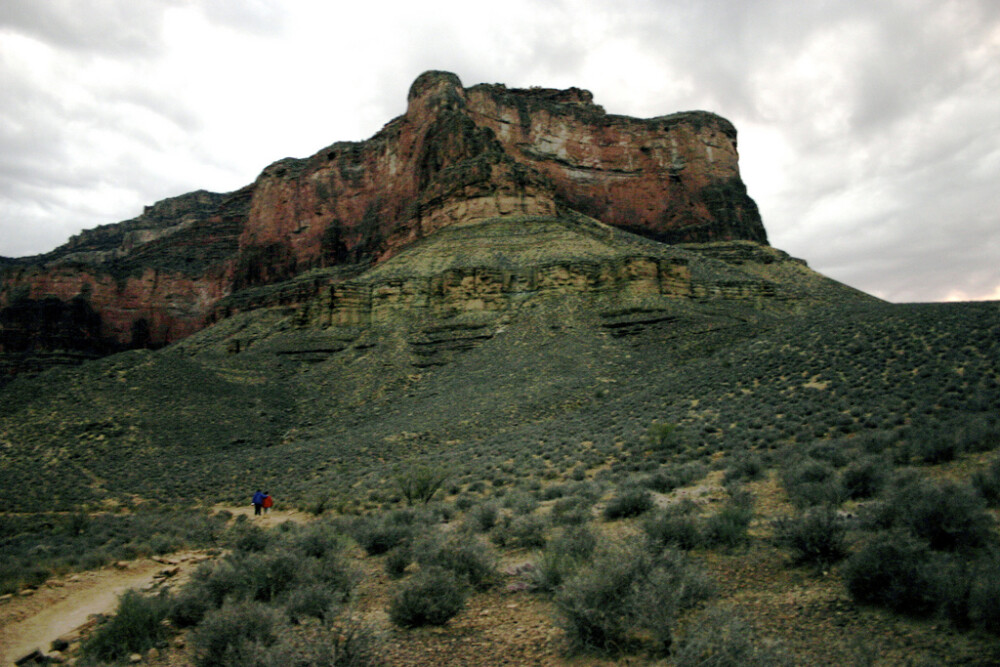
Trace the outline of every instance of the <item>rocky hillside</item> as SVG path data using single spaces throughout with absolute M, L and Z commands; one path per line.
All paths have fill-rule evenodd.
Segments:
M 727 120 L 706 112 L 686 112 L 644 120 L 606 114 L 586 90 L 510 89 L 498 84 L 465 88 L 454 74 L 431 71 L 420 76 L 410 88 L 407 111 L 365 142 L 338 142 L 305 159 L 284 159 L 266 168 L 254 183 L 228 195 L 200 191 L 158 202 L 133 220 L 86 231 L 45 256 L 0 261 L 0 351 L 5 374 L 124 348 L 155 347 L 182 339 L 228 312 L 223 299 L 246 305 L 257 298 L 240 296 L 245 290 L 301 278 L 305 272 L 322 272 L 305 279 L 332 285 L 352 277 L 443 228 L 507 216 L 531 216 L 573 221 L 584 217 L 664 243 L 747 240 L 766 246 L 766 235 L 754 203 L 739 178 L 735 129 Z M 86 310 L 87 334 L 81 337 L 77 320 L 66 311 Z

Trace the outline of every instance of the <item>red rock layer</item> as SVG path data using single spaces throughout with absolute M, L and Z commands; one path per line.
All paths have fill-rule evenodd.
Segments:
M 122 345 L 171 343 L 200 329 L 217 300 L 241 288 L 284 280 L 309 268 L 381 261 L 417 239 L 444 227 L 508 214 L 553 215 L 568 207 L 607 223 L 668 242 L 744 239 L 767 243 L 761 220 L 739 177 L 735 130 L 727 120 L 707 112 L 689 112 L 645 120 L 607 115 L 584 90 L 508 89 L 501 85 L 480 85 L 465 89 L 454 73 L 428 72 L 417 78 L 409 91 L 407 111 L 367 141 L 335 143 L 306 159 L 285 159 L 268 166 L 253 184 L 227 196 L 200 191 L 159 203 L 134 220 L 86 232 L 51 254 L 24 260 L 0 260 L 0 308 L 26 299 L 85 297 L 101 320 L 101 334 Z

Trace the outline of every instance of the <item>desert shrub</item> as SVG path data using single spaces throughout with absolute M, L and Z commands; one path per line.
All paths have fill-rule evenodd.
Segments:
M 258 602 L 248 601 L 234 602 L 228 601 L 220 608 L 209 611 L 191 635 L 191 643 L 194 649 L 194 663 L 200 667 L 240 667 L 261 664 L 258 660 L 263 650 L 275 644 L 283 631 L 284 619 L 280 611 Z
M 393 481 L 409 506 L 417 502 L 428 504 L 435 494 L 441 487 L 449 476 L 447 472 L 442 470 L 436 470 L 428 466 L 413 466 L 413 467 L 397 470 L 393 476 Z
M 466 523 L 479 532 L 488 532 L 495 526 L 499 516 L 499 508 L 495 503 L 487 502 L 472 507 L 466 514 Z
M 541 517 L 532 515 L 514 517 L 504 516 L 490 535 L 490 539 L 499 547 L 510 548 L 540 548 L 545 546 L 547 525 L 546 521 Z
M 349 613 L 343 613 L 334 618 L 328 628 L 318 629 L 314 627 L 307 633 L 294 632 L 284 633 L 277 642 L 266 648 L 262 648 L 252 665 L 261 667 L 277 665 L 300 667 L 376 667 L 386 664 L 383 652 L 383 639 L 374 627 Z
M 952 434 L 947 434 L 935 431 L 926 432 L 911 432 L 906 452 L 911 459 L 915 458 L 919 461 L 928 464 L 939 464 L 953 460 L 961 451 L 958 443 Z
M 216 606 L 215 602 L 206 594 L 204 587 L 195 581 L 190 582 L 171 598 L 167 616 L 175 626 L 181 628 L 194 626 L 201 622 L 207 612 Z
M 1000 422 L 994 414 L 963 419 L 962 423 L 955 429 L 954 438 L 960 450 L 971 452 L 991 451 L 1000 447 Z M 984 402 L 989 406 L 989 399 Z
M 83 653 L 87 658 L 105 661 L 115 661 L 125 659 L 132 653 L 142 653 L 164 640 L 167 634 L 167 628 L 162 624 L 169 611 L 169 601 L 164 596 L 146 596 L 134 590 L 128 590 L 120 597 L 114 616 L 99 626 L 82 646 Z
M 806 563 L 825 566 L 840 560 L 847 555 L 846 526 L 835 510 L 827 506 L 818 506 L 810 508 L 797 516 L 778 519 L 774 523 L 776 541 L 793 552 L 794 561 L 798 563 Z
M 266 549 L 270 543 L 271 533 L 258 526 L 250 524 L 246 522 L 238 522 L 232 527 L 226 536 L 226 541 L 233 550 L 239 552 L 260 552 Z
M 669 650 L 674 623 L 678 613 L 693 606 L 713 594 L 713 586 L 705 574 L 679 554 L 668 552 L 657 557 L 634 545 L 609 544 L 603 547 L 590 565 L 582 568 L 564 583 L 553 599 L 570 641 L 576 649 L 609 652 L 621 651 L 645 642 L 650 650 L 660 653 Z
M 592 517 L 591 510 L 592 502 L 590 499 L 578 496 L 559 498 L 553 505 L 551 512 L 551 518 L 554 523 L 560 525 L 577 525 L 587 523 Z
M 391 600 L 388 612 L 392 622 L 402 627 L 417 627 L 427 625 L 442 625 L 461 611 L 465 604 L 467 593 L 461 582 L 453 572 L 437 567 L 429 567 L 401 583 L 397 591 Z
M 741 451 L 733 457 L 726 469 L 724 477 L 724 483 L 730 483 L 734 481 L 755 480 L 762 477 L 766 469 L 765 463 L 760 455 L 749 451 Z
M 351 528 L 351 534 L 368 555 L 377 555 L 385 553 L 391 549 L 412 539 L 414 528 L 412 522 L 407 522 L 396 515 L 391 514 L 378 517 L 362 517 L 356 520 Z
M 713 546 L 734 547 L 746 543 L 748 539 L 747 531 L 753 516 L 752 506 L 735 503 L 731 503 L 714 514 L 707 517 L 703 520 L 700 531 L 702 545 L 707 546 Z
M 670 652 L 673 663 L 679 667 L 733 667 L 744 666 L 777 667 L 796 664 L 793 658 L 779 642 L 761 640 L 755 631 L 739 613 L 729 607 L 715 606 L 706 610 L 690 623 L 686 632 L 679 637 L 676 647 Z
M 512 510 L 514 514 L 522 515 L 534 512 L 539 507 L 539 500 L 533 496 L 521 492 L 508 494 L 504 499 L 503 506 Z
M 404 545 L 395 547 L 387 552 L 385 556 L 384 567 L 387 574 L 394 579 L 398 579 L 404 576 L 406 570 L 413 561 L 411 549 Z
M 664 451 L 668 452 L 678 450 L 682 448 L 684 444 L 683 434 L 676 424 L 667 422 L 663 423 L 657 422 L 653 422 L 647 429 L 643 437 L 644 442 L 649 448 L 655 451 Z
M 644 476 L 637 481 L 639 485 L 659 493 L 668 493 L 682 485 L 678 477 L 670 471 L 665 470 L 661 470 L 652 474 Z
M 995 507 L 1000 506 L 1000 457 L 994 459 L 986 469 L 978 471 L 973 475 L 971 481 L 973 486 L 984 499 L 990 507 Z
M 486 590 L 496 582 L 497 560 L 495 553 L 485 544 L 473 535 L 460 532 L 449 536 L 445 540 L 431 539 L 425 540 L 415 546 L 418 561 L 422 568 L 437 567 L 451 571 L 465 583 L 479 590 Z
M 290 541 L 293 548 L 307 556 L 315 558 L 323 558 L 329 555 L 342 553 L 347 545 L 344 534 L 335 526 L 331 523 L 323 521 L 315 521 L 309 524 L 296 528 L 297 532 L 291 537 Z M 281 525 L 292 525 L 289 521 L 287 523 Z
M 696 507 L 691 503 L 678 503 L 646 517 L 643 523 L 643 528 L 648 543 L 652 550 L 657 552 L 667 547 L 683 550 L 688 550 L 696 548 L 701 544 L 701 535 L 699 523 L 693 513 Z
M 565 580 L 577 572 L 580 567 L 591 558 L 597 543 L 596 538 L 590 530 L 582 528 L 577 530 L 564 531 L 548 542 L 545 548 L 540 554 L 530 575 L 530 585 L 533 590 L 551 593 L 557 589 Z
M 460 511 L 465 512 L 472 508 L 476 504 L 476 500 L 472 497 L 468 495 L 462 495 L 455 500 L 455 508 Z
M 850 499 L 860 499 L 867 498 L 877 495 L 884 486 L 891 473 L 891 466 L 885 458 L 878 456 L 866 456 L 849 464 L 841 471 L 840 482 L 845 496 Z
M 1000 577 L 1000 554 L 993 552 L 984 557 L 971 568 L 968 604 L 968 619 L 973 626 L 995 635 L 1000 635 Z
M 931 482 L 912 475 L 904 475 L 897 479 L 886 500 L 877 510 L 877 522 L 886 527 L 901 527 L 926 540 L 933 549 L 950 550 L 973 548 L 985 545 L 992 540 L 992 522 L 985 508 L 985 502 L 968 486 L 948 481 L 942 482 Z
M 653 498 L 648 490 L 640 487 L 630 485 L 619 488 L 615 496 L 608 501 L 603 512 L 605 519 L 610 520 L 633 517 L 649 511 L 654 505 Z
M 295 623 L 300 623 L 308 617 L 324 620 L 335 614 L 343 598 L 338 591 L 320 583 L 306 583 L 290 590 L 285 600 L 284 606 L 290 620 Z
M 792 503 L 799 507 L 805 507 L 818 504 L 839 504 L 842 500 L 842 491 L 837 479 L 835 471 L 828 463 L 811 459 L 803 459 L 789 465 L 782 473 L 782 481 Z
M 871 430 L 859 434 L 855 441 L 856 445 L 864 451 L 870 454 L 880 454 L 897 442 L 899 438 L 899 434 L 895 431 L 889 430 Z
M 293 552 L 282 548 L 240 559 L 237 566 L 242 572 L 242 585 L 244 596 L 258 601 L 267 602 L 275 600 L 293 587 L 305 573 L 304 569 L 308 564 L 304 558 Z
M 937 603 L 930 548 L 925 543 L 902 530 L 879 532 L 843 564 L 842 573 L 849 592 L 856 601 L 883 606 L 898 612 L 917 614 L 926 614 L 934 609 Z
M 819 440 L 814 442 L 805 449 L 806 457 L 816 460 L 825 462 L 836 468 L 840 468 L 847 464 L 850 458 L 850 451 L 846 440 L 836 439 L 834 440 Z

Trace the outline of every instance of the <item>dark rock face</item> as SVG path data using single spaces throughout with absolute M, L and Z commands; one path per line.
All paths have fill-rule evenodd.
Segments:
M 55 299 L 65 304 L 81 298 L 97 317 L 93 338 L 123 346 L 167 344 L 191 334 L 219 315 L 216 304 L 234 292 L 287 280 L 313 268 L 370 266 L 390 258 L 415 241 L 445 227 L 507 216 L 560 216 L 575 212 L 634 233 L 669 243 L 744 240 L 767 243 L 758 211 L 738 175 L 735 128 L 726 120 L 708 112 L 688 112 L 644 120 L 606 114 L 586 90 L 510 89 L 498 84 L 464 87 L 456 75 L 445 72 L 426 72 L 410 86 L 407 111 L 365 142 L 338 142 L 305 159 L 284 159 L 266 167 L 254 183 L 228 195 L 199 191 L 158 202 L 132 220 L 85 231 L 51 253 L 33 258 L 0 260 L 0 302 L 5 322 L 21 322 L 23 304 Z M 6 323 L 5 350 L 34 328 Z M 80 333 L 72 328 L 62 338 Z

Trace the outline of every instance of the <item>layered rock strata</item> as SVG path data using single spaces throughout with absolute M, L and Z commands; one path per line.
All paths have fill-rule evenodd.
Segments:
M 33 334 L 51 325 L 22 316 L 43 300 L 84 300 L 97 318 L 95 349 L 162 345 L 184 338 L 225 314 L 220 301 L 238 302 L 238 293 L 292 280 L 301 291 L 285 291 L 282 298 L 302 301 L 325 289 L 332 303 L 330 321 L 375 317 L 387 309 L 417 307 L 423 298 L 430 310 L 493 308 L 550 284 L 630 284 L 635 274 L 697 297 L 699 287 L 685 284 L 682 266 L 632 263 L 558 269 L 554 263 L 525 273 L 441 272 L 427 287 L 381 285 L 370 289 L 345 280 L 371 265 L 376 267 L 419 240 L 447 228 L 518 215 L 525 222 L 579 215 L 668 243 L 744 240 L 767 244 L 756 207 L 739 179 L 735 128 L 723 118 L 706 112 L 688 112 L 644 120 L 606 114 L 585 90 L 510 89 L 498 84 L 464 88 L 455 74 L 428 71 L 409 90 L 406 112 L 365 142 L 338 142 L 305 159 L 283 159 L 267 167 L 253 184 L 229 195 L 198 191 L 155 204 L 132 220 L 87 231 L 46 256 L 0 261 L 0 308 L 21 308 L 0 333 L 0 351 L 59 352 L 66 337 Z M 319 283 L 297 277 L 320 271 Z

